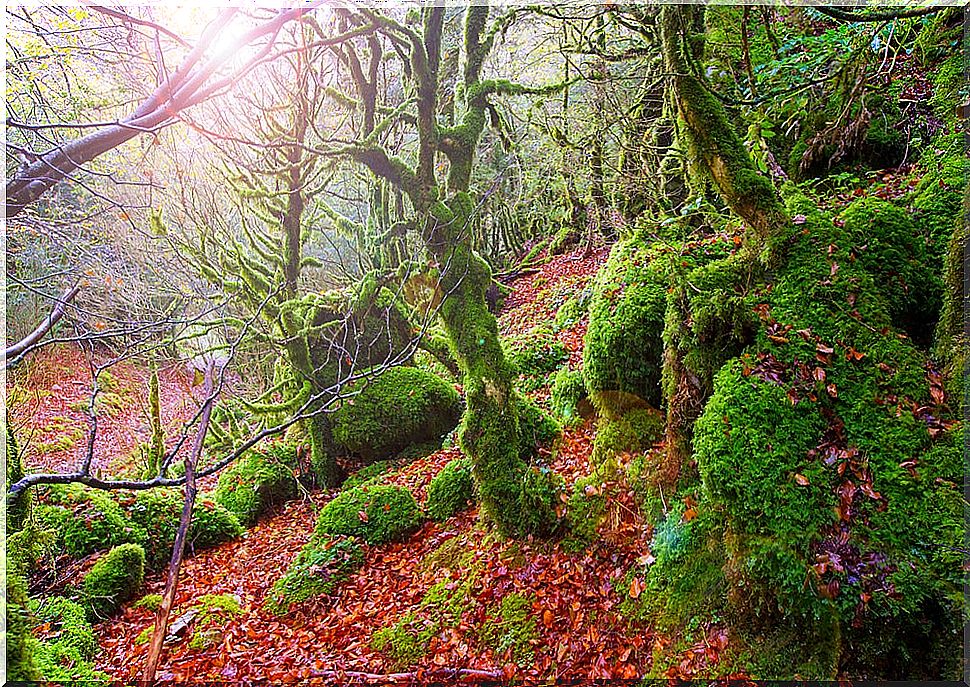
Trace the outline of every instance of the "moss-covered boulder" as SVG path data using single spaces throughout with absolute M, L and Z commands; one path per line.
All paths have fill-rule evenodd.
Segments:
M 295 497 L 297 490 L 297 483 L 293 475 L 292 469 L 261 453 L 250 453 L 243 456 L 221 473 L 213 497 L 216 503 L 230 512 L 245 526 L 251 526 L 263 514 Z
M 38 641 L 32 636 L 33 617 L 30 613 L 26 582 L 21 571 L 7 568 L 5 578 L 5 615 L 6 621 L 4 639 L 6 650 L 6 659 L 7 679 L 16 682 L 36 681 L 43 678 L 36 663 L 35 650 Z
M 82 558 L 93 553 L 126 543 L 145 545 L 149 537 L 145 527 L 141 526 L 130 519 L 110 493 L 75 485 L 52 485 L 43 496 L 43 504 L 37 508 L 38 520 L 47 528 L 56 532 L 58 541 L 67 553 L 76 558 Z
M 582 370 L 574 370 L 564 365 L 555 375 L 551 389 L 551 398 L 550 402 L 553 412 L 566 423 L 576 421 L 582 414 L 582 402 L 587 399 L 587 394 Z
M 426 510 L 429 517 L 437 521 L 444 521 L 465 509 L 474 498 L 474 487 L 471 469 L 471 462 L 465 457 L 448 462 L 444 467 L 430 482 L 427 493 Z
M 789 199 L 791 216 L 805 215 L 805 225 L 791 231 L 785 266 L 762 295 L 764 324 L 754 344 L 717 374 L 713 394 L 695 428 L 695 456 L 703 483 L 702 511 L 709 507 L 723 522 L 725 530 L 715 536 L 724 541 L 730 606 L 739 626 L 801 627 L 788 639 L 804 649 L 801 636 L 836 636 L 835 644 L 820 645 L 800 657 L 812 677 L 832 678 L 838 673 L 897 679 L 959 674 L 957 627 L 962 623 L 962 575 L 955 551 L 962 545 L 961 458 L 946 438 L 946 413 L 926 369 L 927 357 L 892 327 L 890 306 L 868 271 L 850 256 L 853 241 L 801 197 Z
M 457 425 L 462 413 L 460 397 L 451 385 L 434 375 L 414 367 L 396 367 L 385 371 L 375 378 L 351 388 L 349 392 L 357 394 L 342 405 L 332 416 L 333 436 L 337 445 L 345 451 L 359 456 L 368 462 L 390 458 L 410 445 L 440 439 Z
M 592 402 L 601 413 L 619 412 L 628 407 L 646 403 L 656 408 L 660 407 L 664 320 L 667 285 L 657 272 L 651 269 L 651 255 L 642 243 L 634 238 L 615 244 L 605 267 L 597 275 L 590 307 L 590 320 L 584 343 L 583 371 Z
M 319 537 L 342 535 L 359 537 L 369 544 L 381 544 L 391 541 L 400 541 L 416 530 L 422 521 L 421 512 L 414 498 L 408 490 L 399 486 L 379 485 L 364 485 L 341 493 L 324 507 L 317 520 L 315 534 Z
M 301 550 L 282 578 L 276 581 L 268 592 L 264 605 L 271 612 L 277 615 L 286 614 L 292 606 L 312 598 L 333 593 L 339 584 L 360 568 L 364 560 L 364 554 L 360 542 L 356 537 L 340 536 L 315 536 Z
M 144 581 L 145 553 L 141 546 L 134 544 L 125 544 L 114 548 L 98 560 L 84 578 L 82 584 L 83 601 L 89 617 L 93 619 L 104 619 L 118 611 L 123 603 L 135 598 Z
M 850 253 L 872 277 L 885 298 L 893 324 L 907 331 L 919 344 L 927 345 L 931 342 L 933 325 L 938 318 L 942 299 L 942 282 L 928 263 L 925 239 L 917 229 L 910 214 L 890 202 L 876 198 L 864 198 L 848 206 L 841 216 L 850 244 Z
M 37 618 L 48 626 L 48 641 L 57 642 L 74 649 L 86 660 L 90 660 L 94 658 L 98 650 L 98 644 L 91 625 L 88 621 L 84 607 L 76 602 L 61 596 L 56 596 L 46 600 L 40 604 L 36 614 Z

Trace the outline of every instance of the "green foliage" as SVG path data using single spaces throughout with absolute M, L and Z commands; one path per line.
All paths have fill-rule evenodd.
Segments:
M 192 635 L 188 645 L 191 650 L 203 650 L 210 649 L 219 643 L 222 638 L 222 628 L 227 621 L 242 614 L 243 610 L 239 597 L 232 594 L 207 594 L 199 597 L 190 610 L 196 613 L 192 630 Z
M 94 552 L 127 543 L 143 545 L 149 540 L 147 530 L 128 518 L 119 504 L 108 493 L 74 484 L 69 486 L 51 485 L 45 496 L 46 507 L 38 514 L 41 521 L 58 532 L 58 541 L 62 543 L 66 552 L 76 558 L 82 558 Z
M 326 505 L 321 512 L 316 524 L 315 534 L 321 538 L 327 535 L 337 535 L 358 536 L 371 545 L 403 540 L 421 524 L 421 512 L 410 491 L 400 487 L 384 485 L 363 485 L 340 494 Z
M 873 276 L 876 285 L 885 297 L 894 325 L 908 330 L 913 337 L 925 339 L 930 325 L 936 321 L 940 310 L 942 285 L 935 273 L 928 265 L 924 238 L 920 236 L 909 214 L 887 201 L 875 198 L 865 198 L 852 203 L 841 215 L 846 233 L 861 266 Z
M 369 461 L 387 459 L 412 444 L 438 440 L 456 426 L 461 415 L 460 397 L 450 384 L 431 374 L 413 367 L 397 367 L 386 370 L 376 378 L 349 390 L 360 392 L 340 407 L 333 415 L 333 437 L 340 447 Z
M 34 649 L 37 667 L 43 677 L 43 681 L 55 684 L 99 684 L 107 686 L 113 682 L 112 678 L 104 672 L 94 669 L 92 664 L 83 657 L 77 649 L 62 642 L 47 643 L 43 642 L 37 642 Z
M 283 577 L 276 581 L 269 591 L 264 606 L 275 615 L 285 615 L 291 606 L 318 596 L 332 594 L 337 586 L 363 565 L 364 555 L 359 540 L 354 537 L 316 535 L 300 552 Z
M 437 521 L 443 521 L 465 509 L 474 498 L 474 487 L 471 470 L 471 462 L 465 458 L 450 461 L 431 481 L 428 487 L 427 494 L 426 510 L 429 517 Z
M 250 453 L 243 456 L 221 473 L 213 497 L 216 502 L 237 517 L 240 523 L 246 526 L 254 524 L 259 517 L 295 496 L 297 491 L 297 485 L 291 469 L 260 453 Z
M 527 666 L 535 655 L 535 644 L 538 640 L 538 622 L 532 611 L 532 598 L 514 592 L 504 596 L 497 606 L 490 611 L 481 629 L 482 640 L 489 645 L 500 655 L 506 655 L 519 666 Z
M 98 560 L 84 578 L 82 584 L 82 590 L 84 605 L 89 616 L 94 619 L 101 619 L 109 617 L 119 610 L 122 604 L 132 599 L 140 588 L 144 579 L 145 553 L 143 548 L 136 544 L 124 544 L 114 548 Z
M 618 243 L 613 247 L 607 265 L 597 274 L 590 309 L 590 322 L 585 338 L 583 371 L 591 400 L 600 412 L 620 410 L 632 402 L 645 402 L 655 407 L 660 407 L 661 392 L 660 385 L 663 348 L 662 337 L 666 307 L 666 285 L 657 271 L 651 268 L 648 252 L 638 240 L 630 239 Z
M 584 377 L 581 370 L 571 370 L 568 366 L 564 366 L 556 373 L 551 390 L 551 407 L 556 416 L 567 422 L 576 421 L 579 417 L 578 407 L 581 401 L 587 397 Z

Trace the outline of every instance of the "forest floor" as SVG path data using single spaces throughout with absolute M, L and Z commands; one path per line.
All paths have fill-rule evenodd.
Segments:
M 223 615 L 201 642 L 189 641 L 190 632 L 166 647 L 159 672 L 160 679 L 183 681 L 305 680 L 406 671 L 415 678 L 439 676 L 455 669 L 514 679 L 578 680 L 640 677 L 649 671 L 652 653 L 665 647 L 665 641 L 618 612 L 628 587 L 622 580 L 634 563 L 648 554 L 649 526 L 640 515 L 632 491 L 621 489 L 595 544 L 577 551 L 560 541 L 505 541 L 492 534 L 475 507 L 442 523 L 428 522 L 405 542 L 367 548 L 365 565 L 330 596 L 308 600 L 280 618 L 261 607 L 268 590 L 310 538 L 318 510 L 338 492 L 311 492 L 251 528 L 242 538 L 186 559 L 172 617 L 178 623 L 205 595 L 230 594 L 239 600 L 242 612 Z M 502 335 L 522 335 L 538 323 L 551 322 L 564 301 L 588 286 L 610 251 L 603 245 L 587 255 L 582 251 L 554 257 L 515 279 L 498 321 Z M 90 378 L 84 355 L 62 347 L 31 368 L 32 418 L 20 432 L 42 442 L 54 418 L 64 417 L 83 427 L 83 409 L 75 411 Z M 443 625 L 417 659 L 403 663 L 372 647 L 373 634 L 402 620 L 430 626 L 434 609 L 420 603 L 431 587 L 442 582 L 455 588 L 470 581 L 457 625 Z M 102 648 L 96 666 L 122 681 L 139 677 L 147 650 L 146 632 L 154 622 L 154 611 L 130 606 L 118 616 L 95 627 Z M 588 473 L 595 422 L 591 417 L 567 429 L 550 465 L 570 486 Z M 513 592 L 529 600 L 532 616 L 515 646 L 496 646 L 483 628 L 495 621 L 499 601 Z M 123 421 L 139 410 L 135 401 L 125 400 L 106 422 L 98 462 L 106 467 L 127 457 L 141 436 Z M 169 368 L 160 372 L 164 421 L 173 429 L 196 408 L 187 371 Z M 460 452 L 446 448 L 391 473 L 384 481 L 409 488 L 421 503 L 431 478 Z M 715 627 L 681 661 L 683 675 L 716 660 L 724 642 Z M 115 392 L 126 398 L 145 396 L 147 372 L 127 363 L 113 369 Z M 79 446 L 29 453 L 32 468 L 68 468 L 84 448 Z M 581 357 L 587 317 L 556 333 L 576 368 Z M 147 579 L 145 593 L 161 593 L 165 579 L 160 573 Z M 548 398 L 547 386 L 530 394 L 542 405 Z

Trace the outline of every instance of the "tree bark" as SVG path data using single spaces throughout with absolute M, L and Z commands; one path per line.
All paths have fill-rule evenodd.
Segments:
M 158 663 L 167 629 L 169 616 L 174 602 L 186 541 L 191 523 L 192 512 L 197 492 L 195 477 L 195 468 L 202 452 L 211 416 L 211 412 L 215 397 L 212 393 L 214 384 L 215 362 L 210 359 L 205 377 L 204 395 L 206 399 L 198 431 L 196 435 L 191 453 L 185 461 L 185 497 L 179 526 L 173 547 L 162 603 L 157 615 L 144 673 L 144 682 L 147 687 L 151 687 L 154 683 Z

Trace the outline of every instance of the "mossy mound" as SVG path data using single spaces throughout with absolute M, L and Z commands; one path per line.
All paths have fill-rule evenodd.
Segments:
M 747 626 L 756 636 L 759 629 L 798 626 L 789 639 L 804 648 L 803 636 L 830 636 L 799 659 L 811 677 L 832 678 L 841 670 L 856 675 L 897 679 L 958 674 L 956 627 L 962 612 L 960 568 L 952 551 L 960 546 L 962 515 L 959 486 L 963 463 L 945 441 L 944 425 L 931 397 L 924 355 L 892 327 L 890 308 L 869 272 L 849 256 L 853 241 L 801 197 L 792 195 L 788 210 L 807 219 L 791 231 L 784 265 L 770 286 L 756 293 L 763 325 L 754 344 L 717 374 L 713 394 L 695 427 L 694 448 L 704 490 L 698 509 L 722 520 L 724 529 L 711 535 L 723 540 L 729 609 L 738 627 Z M 688 582 L 679 572 L 666 582 L 650 573 L 657 599 L 670 598 Z M 699 541 L 693 550 L 703 552 L 707 546 Z M 790 676 L 761 674 L 754 677 L 777 678 Z
M 330 535 L 358 536 L 370 545 L 403 540 L 419 526 L 422 520 L 420 510 L 414 498 L 408 490 L 400 487 L 386 485 L 362 486 L 341 493 L 323 508 L 316 523 L 315 534 L 320 538 Z
M 662 438 L 664 429 L 664 417 L 659 411 L 650 408 L 630 409 L 619 417 L 601 419 L 596 433 L 591 461 L 594 466 L 603 466 L 619 457 L 623 453 L 633 454 L 645 451 Z
M 134 544 L 124 544 L 114 548 L 96 562 L 83 580 L 82 589 L 84 605 L 90 618 L 99 620 L 109 617 L 119 610 L 122 604 L 134 598 L 144 582 L 145 552 L 141 546 Z
M 555 375 L 551 389 L 551 407 L 556 416 L 568 423 L 576 421 L 580 416 L 580 405 L 587 397 L 584 377 L 581 370 L 573 370 L 564 365 Z
M 918 231 L 909 213 L 887 201 L 876 198 L 866 198 L 855 201 L 840 215 L 850 244 L 851 253 L 863 268 L 870 273 L 886 301 L 893 324 L 906 331 L 921 344 L 929 345 L 932 335 L 932 327 L 938 318 L 942 299 L 942 283 L 927 261 L 926 240 Z
M 316 535 L 302 549 L 283 577 L 275 582 L 267 595 L 264 606 L 275 615 L 285 615 L 293 605 L 315 597 L 333 593 L 337 586 L 363 565 L 364 555 L 360 542 L 356 537 Z
M 216 503 L 230 512 L 245 526 L 251 526 L 263 514 L 295 497 L 297 490 L 297 483 L 290 468 L 260 453 L 249 453 L 240 458 L 221 473 L 213 497 Z
M 85 609 L 76 602 L 60 596 L 56 596 L 44 601 L 39 607 L 36 613 L 37 619 L 48 625 L 49 641 L 59 643 L 72 648 L 87 661 L 94 658 L 98 650 L 98 644 L 91 626 L 87 619 Z
M 474 487 L 471 468 L 471 462 L 465 458 L 449 461 L 431 481 L 428 487 L 427 494 L 426 510 L 429 517 L 437 521 L 444 521 L 465 509 L 474 498 Z
M 22 572 L 15 569 L 7 568 L 5 578 L 5 617 L 6 623 L 4 637 L 6 649 L 6 667 L 8 680 L 18 682 L 38 681 L 42 676 L 38 668 L 34 650 L 38 643 L 31 633 L 33 618 L 30 612 L 27 594 L 27 585 Z
M 153 533 L 146 545 L 146 561 L 150 569 L 164 566 L 169 560 L 179 525 L 185 497 L 179 491 L 172 489 L 153 489 L 137 493 L 130 501 L 128 511 L 133 522 Z M 194 505 L 187 544 L 190 551 L 201 550 L 241 536 L 244 529 L 235 515 L 215 501 L 210 495 L 200 495 Z
M 591 400 L 600 412 L 608 412 L 612 409 L 621 410 L 632 403 L 646 403 L 656 408 L 660 408 L 664 317 L 666 309 L 666 285 L 657 271 L 652 269 L 650 252 L 637 239 L 628 239 L 615 245 L 605 266 L 597 275 L 590 307 L 590 320 L 585 339 L 583 370 Z
M 568 352 L 563 344 L 556 338 L 552 324 L 543 324 L 535 327 L 523 336 L 507 339 L 505 343 L 507 359 L 515 374 L 519 376 L 520 388 L 530 391 L 544 385 L 548 375 L 558 369 L 568 358 Z
M 149 539 L 146 529 L 129 519 L 123 509 L 108 493 L 74 484 L 65 486 L 53 485 L 45 492 L 43 505 L 38 506 L 37 517 L 44 527 L 57 532 L 57 539 L 67 553 L 76 558 L 82 558 L 93 553 L 126 543 L 144 545 Z
M 412 367 L 395 367 L 387 370 L 374 379 L 350 389 L 359 392 L 339 408 L 332 416 L 334 440 L 340 448 L 369 462 L 389 458 L 411 445 L 440 439 L 457 425 L 462 413 L 460 397 L 451 385 L 432 374 Z

